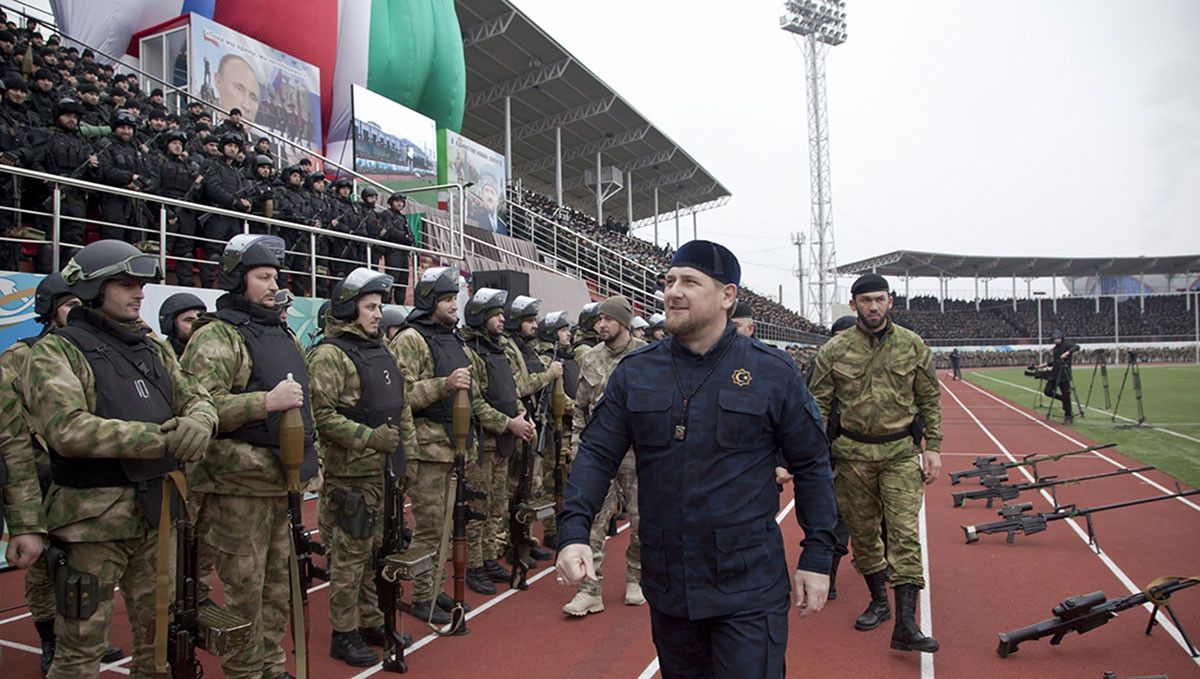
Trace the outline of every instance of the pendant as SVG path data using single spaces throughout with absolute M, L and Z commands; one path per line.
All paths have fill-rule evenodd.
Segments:
M 686 426 L 682 424 L 677 424 L 674 429 L 674 439 L 680 441 L 684 440 L 686 433 Z

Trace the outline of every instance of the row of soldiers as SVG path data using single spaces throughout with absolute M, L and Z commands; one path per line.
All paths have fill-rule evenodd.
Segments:
M 431 268 L 416 283 L 414 311 L 405 319 L 384 304 L 394 284 L 388 275 L 360 267 L 333 286 L 322 342 L 305 355 L 276 306 L 285 245 L 277 235 L 242 234 L 224 247 L 218 284 L 225 292 L 211 313 L 194 295 L 167 301 L 160 314 L 162 337 L 154 337 L 139 317 L 144 284 L 162 279 L 157 259 L 118 239 L 102 240 L 82 248 L 61 272 L 39 284 L 35 306 L 46 331 L 16 344 L 0 357 L 3 456 L 8 468 L 10 562 L 27 569 L 27 599 L 44 648 L 43 665 L 49 677 L 93 676 L 106 652 L 112 616 L 114 588 L 119 585 L 133 631 L 132 676 L 149 676 L 154 668 L 152 641 L 162 476 L 185 469 L 199 542 L 200 599 L 207 602 L 212 571 L 221 580 L 227 613 L 252 624 L 254 642 L 229 651 L 220 660 L 228 677 L 287 677 L 283 638 L 289 604 L 288 561 L 295 558 L 279 436 L 284 412 L 299 411 L 304 427 L 300 480 L 320 493 L 319 521 L 330 564 L 331 656 L 359 667 L 379 661 L 371 645 L 384 645 L 383 614 L 376 600 L 373 555 L 382 538 L 383 460 L 403 450 L 405 491 L 413 501 L 413 553 L 442 552 L 454 475 L 450 401 L 458 390 L 470 390 L 476 431 L 468 477 L 477 494 L 473 508 L 486 518 L 468 526 L 468 584 L 485 595 L 512 575 L 499 561 L 506 550 L 510 566 L 526 568 L 553 555 L 554 519 L 546 520 L 543 543 L 528 540 L 522 552 L 508 546 L 530 537 L 506 534 L 507 501 L 519 471 L 510 461 L 519 445 L 526 460 L 537 430 L 529 415 L 539 410 L 539 396 L 558 379 L 573 401 L 576 436 L 618 355 L 637 346 L 629 302 L 620 296 L 584 308 L 576 337 L 564 312 L 549 313 L 539 323 L 540 301 L 491 289 L 476 290 L 465 308 L 466 327 L 458 329 L 458 270 Z M 444 569 L 434 568 L 414 582 L 410 613 L 433 625 L 444 625 L 455 602 L 442 592 Z M 532 492 L 546 495 L 569 462 L 570 454 L 556 464 L 542 460 Z M 42 550 L 48 534 L 54 555 L 49 564 Z M 630 588 L 626 601 L 640 603 L 640 591 Z M 624 497 L 625 507 L 634 512 L 637 497 Z

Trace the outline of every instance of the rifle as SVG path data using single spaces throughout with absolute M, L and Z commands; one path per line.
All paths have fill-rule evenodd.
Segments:
M 383 671 L 401 673 L 408 672 L 404 649 L 411 643 L 411 637 L 403 633 L 403 621 L 397 629 L 397 611 L 404 608 L 402 581 L 411 580 L 434 568 L 435 554 L 427 553 L 415 558 L 403 553 L 406 549 L 403 542 L 404 522 L 403 495 L 400 489 L 398 466 L 403 469 L 404 463 L 403 444 L 395 454 L 385 457 L 383 536 L 381 544 L 374 554 L 376 588 L 378 604 L 384 616 Z
M 531 498 L 534 461 L 533 452 L 529 443 L 524 441 L 518 461 L 520 475 L 516 489 L 509 499 L 509 560 L 512 566 L 510 588 L 528 589 L 527 573 L 533 560 L 530 553 L 535 544 L 531 532 L 533 523 L 554 516 L 554 503 L 542 502 Z M 545 421 L 552 390 L 547 387 L 539 398 L 533 420 L 542 425 L 538 440 L 538 454 L 545 458 L 547 439 L 545 432 Z
M 1002 517 L 1001 521 L 970 526 L 962 526 L 968 544 L 978 541 L 979 535 L 1003 532 L 1007 534 L 1007 543 L 1014 543 L 1017 531 L 1029 535 L 1046 530 L 1048 522 L 1072 518 L 1081 516 L 1086 518 L 1089 542 L 1099 553 L 1100 549 L 1096 537 L 1091 516 L 1099 512 L 1200 494 L 1200 488 L 1165 495 L 1159 495 L 1092 507 L 1080 508 L 1073 504 L 1057 507 L 1053 512 L 1026 514 L 1032 510 L 1032 503 L 1023 503 L 1016 505 L 1006 505 L 997 513 Z
M 1004 477 L 1008 469 L 1025 466 L 1033 466 L 1034 477 L 1038 477 L 1037 465 L 1042 462 L 1055 461 L 1068 457 L 1115 447 L 1117 443 L 1108 443 L 1062 453 L 1041 455 L 1033 454 L 1027 455 L 1016 461 L 997 463 L 997 456 L 979 456 L 973 462 L 973 469 L 949 473 L 951 485 L 957 485 L 964 478 Z
M 554 510 L 556 515 L 562 511 L 565 482 L 565 470 L 563 464 L 562 454 L 563 432 L 566 427 L 566 420 L 565 405 L 566 397 L 563 377 L 554 381 L 550 405 L 552 417 L 552 427 L 554 431 L 554 441 L 555 451 L 553 476 L 554 486 Z M 551 362 L 559 360 L 560 346 L 556 340 Z
M 312 554 L 326 555 L 325 546 L 311 539 L 311 534 L 303 524 L 301 503 L 303 494 L 300 478 L 300 469 L 304 458 L 305 438 L 303 421 L 299 408 L 283 412 L 280 423 L 280 444 L 282 461 L 286 471 L 288 504 L 288 516 L 295 558 L 289 560 L 289 571 L 292 593 L 291 597 L 293 634 L 296 659 L 297 679 L 308 679 L 307 657 L 308 635 L 309 630 L 308 591 L 314 579 L 329 581 L 329 571 L 317 567 L 312 560 Z M 292 380 L 290 372 L 287 379 Z
M 1065 599 L 1052 609 L 1052 618 L 1032 625 L 998 635 L 1000 641 L 997 650 L 998 655 L 1003 658 L 1018 651 L 1021 643 L 1050 636 L 1052 645 L 1058 646 L 1068 633 L 1073 631 L 1081 635 L 1104 625 L 1117 616 L 1118 612 L 1148 603 L 1154 604 L 1144 633 L 1149 636 L 1155 624 L 1159 608 L 1165 608 L 1187 645 L 1190 655 L 1194 658 L 1200 655 L 1181 625 L 1169 603 L 1169 599 L 1174 592 L 1200 584 L 1200 577 L 1183 577 L 1170 576 L 1159 578 L 1149 584 L 1144 591 L 1108 601 L 1102 590 Z
M 967 499 L 987 499 L 987 508 L 992 508 L 994 500 L 1006 501 L 1017 498 L 1021 492 L 1046 488 L 1056 488 L 1061 485 L 1073 484 L 1103 478 L 1141 472 L 1155 469 L 1154 465 L 1122 469 L 1114 471 L 1061 479 L 1055 476 L 1041 477 L 1030 483 L 1008 484 L 1006 476 L 991 476 L 982 478 L 981 482 L 984 488 L 975 490 L 952 493 L 954 507 L 962 507 Z M 1057 498 L 1055 494 L 1055 502 L 1057 505 Z

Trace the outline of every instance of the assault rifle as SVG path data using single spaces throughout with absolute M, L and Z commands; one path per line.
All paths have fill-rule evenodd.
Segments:
M 552 421 L 551 426 L 554 433 L 554 460 L 553 477 L 554 507 L 555 515 L 562 511 L 565 482 L 565 472 L 562 453 L 563 433 L 566 427 L 566 420 L 565 405 L 566 397 L 564 385 L 564 378 L 560 377 L 555 380 L 552 387 L 550 406 Z M 560 345 L 556 342 L 551 362 L 559 360 Z
M 1049 522 L 1077 517 L 1085 517 L 1090 545 L 1100 551 L 1093 526 L 1092 515 L 1099 512 L 1200 494 L 1200 489 L 1192 489 L 1171 494 L 1154 496 L 1092 507 L 1080 508 L 1073 504 L 1061 506 L 1050 512 L 1028 514 L 1032 509 L 1032 503 L 1023 503 L 1016 505 L 1006 505 L 997 513 L 1002 517 L 1001 521 L 970 526 L 962 526 L 968 544 L 979 541 L 979 535 L 1003 532 L 1007 534 L 1007 543 L 1014 543 L 1017 532 L 1029 535 L 1045 531 Z
M 1006 476 L 985 477 L 980 480 L 984 488 L 975 490 L 952 493 L 954 507 L 962 507 L 967 499 L 987 499 L 987 508 L 992 508 L 995 499 L 1005 501 L 1017 498 L 1021 492 L 1046 488 L 1052 488 L 1055 493 L 1058 486 L 1080 483 L 1092 480 L 1153 470 L 1154 466 L 1141 466 L 1143 467 L 1121 469 L 1114 471 L 1061 479 L 1056 476 L 1049 476 L 1038 478 L 1033 482 L 1027 483 L 1009 484 Z
M 554 516 L 554 503 L 541 502 L 531 497 L 533 472 L 535 460 L 529 442 L 524 442 L 518 455 L 518 484 L 509 501 L 509 560 L 512 566 L 510 588 L 528 589 L 527 573 L 533 560 L 531 550 L 536 546 L 531 533 L 533 523 Z M 534 421 L 543 425 L 539 434 L 537 454 L 544 458 L 548 439 L 544 425 L 551 395 L 551 389 L 545 389 L 539 398 L 534 415 Z
M 1068 457 L 1115 447 L 1117 443 L 1109 443 L 1067 452 L 1042 455 L 1032 454 L 1024 456 L 1018 461 L 998 463 L 996 456 L 979 456 L 973 462 L 973 469 L 949 473 L 951 485 L 958 485 L 963 478 L 974 478 L 1001 477 L 1005 476 L 1008 469 L 1026 466 L 1032 466 L 1035 477 L 1039 476 L 1037 469 L 1037 465 L 1042 462 L 1055 461 Z
M 469 501 L 480 496 L 468 487 L 465 468 L 466 450 L 472 419 L 470 395 L 469 390 L 460 390 L 455 394 L 452 418 L 455 448 L 454 466 L 456 482 L 452 522 L 452 548 L 454 604 L 450 614 L 451 620 L 446 630 L 437 632 L 443 635 L 465 635 L 469 632 L 465 623 L 465 614 L 469 608 L 465 603 L 465 580 L 467 565 L 466 525 L 468 521 L 486 519 L 485 515 L 472 511 L 469 506 Z
M 1053 618 L 1009 632 L 999 634 L 998 655 L 1003 658 L 1018 651 L 1021 643 L 1050 636 L 1052 645 L 1059 645 L 1068 633 L 1073 631 L 1081 635 L 1104 625 L 1117 616 L 1118 612 L 1148 603 L 1154 604 L 1144 634 L 1149 635 L 1157 621 L 1158 610 L 1164 607 L 1186 643 L 1190 654 L 1194 658 L 1200 655 L 1181 625 L 1169 603 L 1169 599 L 1174 592 L 1200 584 L 1200 578 L 1160 577 L 1153 582 L 1143 591 L 1109 601 L 1102 590 L 1065 599 L 1052 609 Z
M 407 672 L 405 649 L 412 641 L 411 637 L 403 632 L 403 626 L 397 627 L 397 611 L 404 608 L 402 581 L 412 580 L 433 568 L 435 556 L 432 552 L 417 556 L 405 554 L 403 494 L 400 488 L 399 478 L 404 465 L 403 443 L 398 450 L 384 459 L 383 538 L 374 555 L 376 589 L 378 605 L 384 616 L 383 671 L 401 673 Z

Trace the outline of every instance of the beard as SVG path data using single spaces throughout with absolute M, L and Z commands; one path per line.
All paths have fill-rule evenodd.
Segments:
M 666 329 L 671 336 L 683 339 L 696 333 L 703 329 L 711 322 L 711 318 L 698 316 L 695 312 L 695 307 L 684 310 L 679 310 L 687 313 L 673 313 L 667 312 Z
M 861 314 L 856 314 L 858 320 L 863 326 L 872 331 L 878 330 L 884 326 L 887 316 L 886 314 L 881 315 L 877 320 L 872 320 Z

